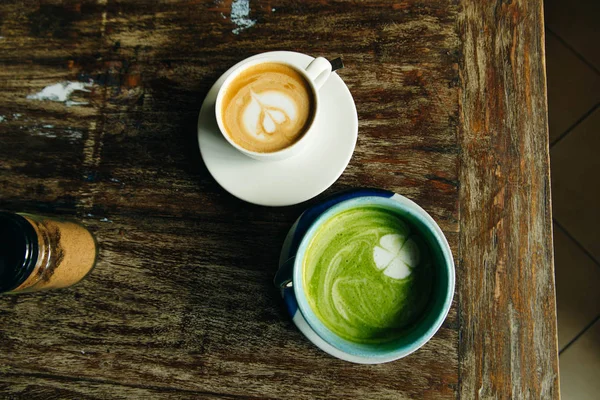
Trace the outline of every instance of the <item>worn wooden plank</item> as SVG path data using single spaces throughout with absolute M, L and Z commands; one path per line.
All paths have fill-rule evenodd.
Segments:
M 234 396 L 228 396 L 218 393 L 190 391 L 141 385 L 134 385 L 128 386 L 107 381 L 101 378 L 91 379 L 81 379 L 70 376 L 55 376 L 38 373 L 28 374 L 19 374 L 7 373 L 0 376 L 0 392 L 4 398 L 12 399 L 17 398 L 26 398 L 32 400 L 78 399 L 83 400 L 102 398 L 119 399 L 144 398 L 182 399 L 215 398 L 239 398 Z
M 443 368 L 455 362 L 456 328 L 448 325 L 418 354 L 399 362 L 376 367 L 352 365 L 325 355 L 305 340 L 289 320 L 271 283 L 281 236 L 277 234 L 280 226 L 241 219 L 239 224 L 224 224 L 200 217 L 196 219 L 156 219 L 133 217 L 95 225 L 104 258 L 89 279 L 73 290 L 41 296 L 33 295 L 14 297 L 4 307 L 3 324 L 13 327 L 2 331 L 4 372 L 26 375 L 36 373 L 92 380 L 100 377 L 116 384 L 139 385 L 258 397 L 284 398 L 288 392 L 299 398 L 326 397 L 333 394 L 385 398 L 423 396 L 432 389 L 437 397 L 453 397 L 455 392 L 451 385 L 456 379 L 455 370 Z M 228 238 L 235 238 L 238 251 L 232 254 Z M 454 312 L 449 321 L 457 321 Z
M 461 81 L 461 201 L 459 290 L 460 304 L 460 392 L 463 398 L 559 398 L 557 345 L 549 179 L 548 142 L 542 1 L 503 1 L 483 2 L 464 0 L 459 26 L 464 49 L 460 65 Z
M 455 306 L 440 332 L 421 351 L 401 361 L 381 366 L 355 366 L 328 356 L 309 343 L 291 323 L 271 282 L 284 234 L 306 205 L 272 209 L 246 204 L 228 195 L 211 179 L 201 161 L 196 143 L 195 123 L 201 101 L 216 78 L 232 64 L 249 55 L 282 48 L 331 57 L 342 55 L 347 69 L 340 72 L 356 99 L 360 122 L 360 137 L 351 166 L 327 194 L 352 187 L 375 186 L 397 191 L 419 202 L 441 223 L 456 254 L 458 239 L 458 130 L 456 4 L 435 1 L 383 2 L 251 2 L 253 27 L 236 35 L 230 16 L 231 2 L 146 1 L 109 1 L 31 8 L 14 1 L 1 6 L 11 21 L 3 24 L 0 62 L 7 67 L 0 72 L 0 109 L 7 117 L 0 127 L 0 207 L 77 217 L 93 229 L 101 245 L 101 261 L 88 280 L 68 291 L 0 299 L 2 316 L 0 378 L 14 397 L 30 396 L 102 398 L 123 390 L 123 396 L 186 397 L 218 395 L 266 398 L 319 398 L 331 396 L 370 398 L 456 398 L 458 378 L 458 319 Z M 29 100 L 25 97 L 59 81 L 90 82 L 89 92 L 74 93 L 73 100 L 89 103 L 68 107 L 61 103 Z M 31 21 L 60 19 L 40 30 Z
M 120 396 L 166 398 L 226 396 L 321 398 L 331 396 L 374 398 L 472 398 L 482 386 L 482 396 L 508 396 L 512 387 L 504 374 L 532 366 L 530 349 L 546 352 L 548 372 L 556 372 L 556 355 L 546 342 L 536 340 L 533 347 L 495 354 L 488 362 L 495 373 L 479 386 L 474 357 L 484 357 L 488 348 L 471 339 L 482 333 L 491 341 L 496 328 L 483 322 L 487 307 L 497 304 L 499 316 L 512 302 L 493 302 L 493 286 L 477 286 L 481 272 L 478 258 L 489 243 L 478 237 L 476 211 L 475 196 L 491 164 L 470 157 L 492 157 L 497 147 L 520 140 L 505 129 L 496 137 L 489 130 L 475 138 L 465 126 L 481 108 L 468 107 L 475 85 L 465 73 L 471 60 L 467 31 L 478 34 L 472 3 L 464 5 L 465 14 L 459 18 L 460 5 L 452 1 L 388 1 L 252 2 L 250 17 L 257 25 L 234 35 L 230 1 L 80 1 L 32 4 L 14 0 L 0 4 L 0 116 L 0 208 L 74 217 L 91 227 L 101 244 L 101 260 L 90 278 L 75 288 L 51 293 L 0 298 L 0 384 L 13 396 L 100 398 Z M 412 198 L 433 215 L 447 235 L 455 256 L 462 245 L 458 266 L 460 307 L 453 307 L 442 329 L 423 349 L 401 361 L 381 366 L 356 366 L 332 358 L 313 347 L 292 325 L 271 283 L 281 244 L 288 228 L 306 206 L 335 191 L 362 186 L 384 187 Z M 240 59 L 260 52 L 284 49 L 331 57 L 342 55 L 347 68 L 339 72 L 354 95 L 359 115 L 359 139 L 353 159 L 339 181 L 322 196 L 306 204 L 276 209 L 248 205 L 228 195 L 214 182 L 202 164 L 196 144 L 195 120 L 203 97 L 220 74 Z M 47 86 L 65 81 L 87 83 L 90 92 L 74 92 L 69 99 L 86 105 L 27 99 Z M 541 243 L 540 262 L 532 288 L 553 307 L 543 237 L 533 235 L 534 243 Z M 504 169 L 517 155 L 546 154 L 534 120 L 526 148 L 499 158 Z M 530 98 L 540 102 L 539 49 L 530 45 Z M 505 198 L 528 206 L 526 192 L 513 185 Z M 539 155 L 530 171 L 544 188 L 544 159 Z M 490 72 L 497 80 L 512 71 L 494 57 Z M 513 14 L 515 27 L 526 23 L 538 12 L 525 10 Z M 531 332 L 540 321 L 525 318 L 516 333 Z M 533 373 L 522 378 L 518 384 L 540 388 Z M 534 298 L 517 288 L 512 294 L 525 303 Z M 495 24 L 489 24 L 480 37 L 492 41 Z M 498 231 L 496 242 L 507 243 L 509 230 Z M 541 331 L 544 338 L 552 336 L 551 318 Z M 521 114 L 515 114 L 511 127 L 522 128 Z M 542 201 L 531 219 L 546 211 Z M 463 185 L 468 171 L 478 178 Z M 461 369 L 459 374 L 459 323 L 461 338 Z M 512 353 L 517 367 L 505 363 Z M 467 297 L 477 294 L 477 304 L 471 304 Z M 538 190 L 540 201 L 549 195 Z M 522 106 L 528 98 L 516 97 Z

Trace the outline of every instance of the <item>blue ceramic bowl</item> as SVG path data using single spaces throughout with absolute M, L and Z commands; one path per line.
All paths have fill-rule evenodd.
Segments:
M 455 284 L 455 274 L 453 258 L 447 241 L 440 228 L 430 215 L 414 202 L 400 195 L 387 191 L 371 189 L 362 189 L 338 195 L 306 211 L 293 226 L 284 244 L 280 260 L 280 268 L 275 278 L 275 284 L 280 287 L 292 318 L 301 331 L 315 344 L 323 350 L 334 356 L 351 362 L 372 364 L 392 361 L 404 357 L 420 348 L 438 331 L 446 317 L 451 306 Z M 333 216 L 347 209 L 365 205 L 376 205 L 394 212 L 411 226 L 426 243 L 432 253 L 433 283 L 432 293 L 427 306 L 421 317 L 410 326 L 400 338 L 384 344 L 363 344 L 351 342 L 340 337 L 327 328 L 319 319 L 310 307 L 305 294 L 302 276 L 303 260 L 306 249 L 319 227 Z

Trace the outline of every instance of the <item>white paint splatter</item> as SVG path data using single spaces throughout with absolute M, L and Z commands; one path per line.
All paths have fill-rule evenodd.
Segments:
M 71 140 L 79 140 L 83 138 L 83 133 L 80 131 L 70 129 L 66 129 L 63 135 L 61 135 Z
M 1 115 L 0 116 L 0 122 L 6 121 L 5 120 L 5 116 Z
M 56 134 L 42 131 L 38 131 L 40 132 L 34 132 L 35 135 L 44 137 L 49 138 L 55 138 L 57 137 Z
M 19 113 L 15 113 L 14 112 L 13 117 L 16 121 L 18 119 L 23 115 Z
M 112 223 L 113 221 L 107 218 L 103 218 L 99 220 L 102 222 L 110 222 Z
M 74 142 L 83 138 L 83 133 L 80 131 L 68 128 L 64 130 L 47 131 L 39 130 L 41 131 L 34 130 L 30 130 L 31 133 L 37 136 L 48 138 L 57 138 L 59 134 L 61 138 L 66 138 L 70 142 Z M 53 125 L 44 125 L 43 127 L 47 129 L 54 129 Z
M 273 7 L 271 11 L 274 12 L 277 10 L 274 8 Z
M 88 92 L 91 91 L 85 88 L 93 86 L 90 83 L 65 81 L 52 85 L 46 87 L 41 91 L 35 94 L 29 95 L 28 94 L 27 99 L 45 101 L 43 100 L 62 102 L 67 106 L 88 104 L 85 102 L 79 102 L 68 100 L 74 91 L 81 91 Z
M 231 7 L 231 13 L 230 17 L 232 22 L 238 27 L 234 29 L 231 32 L 237 35 L 244 30 L 249 28 L 255 25 L 256 21 L 249 18 L 250 12 L 250 0 L 233 0 Z
M 85 105 L 89 103 L 87 102 L 82 102 L 67 100 L 65 103 L 65 104 L 67 107 L 81 105 Z

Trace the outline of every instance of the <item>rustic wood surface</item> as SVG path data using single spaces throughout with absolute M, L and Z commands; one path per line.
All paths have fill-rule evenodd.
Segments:
M 50 293 L 0 297 L 0 397 L 5 398 L 289 398 L 559 398 L 549 183 L 542 1 L 425 0 L 345 2 L 251 1 L 249 18 L 256 24 L 245 29 L 232 12 L 232 1 L 4 1 L 0 3 L 0 208 L 75 218 L 93 230 L 101 246 L 99 263 L 89 278 L 74 288 Z M 436 336 L 417 352 L 397 362 L 375 366 L 353 365 L 331 357 L 312 346 L 292 324 L 272 283 L 284 235 L 303 209 L 333 192 L 361 186 L 380 187 L 400 193 L 418 202 L 437 220 L 447 236 L 457 261 L 457 294 L 449 316 Z M 229 66 L 252 54 L 282 49 L 344 59 L 346 68 L 339 72 L 355 98 L 359 117 L 359 138 L 352 161 L 340 179 L 321 196 L 297 207 L 271 208 L 249 205 L 229 195 L 210 177 L 198 153 L 195 124 L 200 105 L 210 86 Z M 51 85 L 66 81 L 90 84 L 62 101 L 27 99 Z
M 542 3 L 537 1 L 491 2 L 464 1 L 464 10 L 459 18 L 459 30 L 463 47 L 460 65 L 461 85 L 459 95 L 461 118 L 460 218 L 458 288 L 460 317 L 460 393 L 462 398 L 471 398 L 475 395 L 482 398 L 510 397 L 514 399 L 559 397 L 553 258 L 552 244 L 544 46 Z

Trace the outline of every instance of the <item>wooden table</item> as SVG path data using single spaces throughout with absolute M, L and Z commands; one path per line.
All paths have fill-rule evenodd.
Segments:
M 251 1 L 248 16 L 239 7 L 248 1 L 121 1 L 33 2 L 6 0 L 0 6 L 0 208 L 72 217 L 93 229 L 101 246 L 101 259 L 91 277 L 75 288 L 50 293 L 0 297 L 0 393 L 3 398 L 322 398 L 532 398 L 559 398 L 549 173 L 542 0 L 368 1 Z M 448 237 L 457 262 L 457 285 L 454 305 L 440 332 L 419 351 L 400 361 L 376 366 L 353 365 L 328 356 L 306 340 L 289 319 L 272 281 L 285 232 L 306 207 L 339 190 L 365 186 L 386 188 L 415 200 L 436 219 Z M 256 207 L 233 198 L 212 179 L 199 157 L 195 123 L 202 100 L 213 82 L 230 66 L 251 54 L 282 49 L 344 59 L 346 68 L 339 72 L 355 98 L 360 122 L 357 148 L 347 170 L 329 190 L 305 204 L 281 208 Z M 43 88 L 63 82 L 85 89 L 51 101 Z

